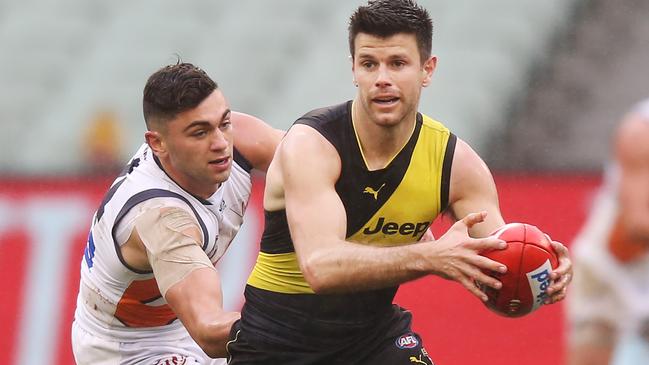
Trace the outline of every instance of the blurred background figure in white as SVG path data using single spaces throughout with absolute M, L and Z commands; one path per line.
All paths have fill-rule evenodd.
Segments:
M 574 286 L 569 296 L 570 365 L 639 365 L 649 363 L 649 99 L 638 105 L 621 121 L 613 139 L 612 160 L 606 169 L 604 182 L 593 205 L 589 218 L 573 245 L 575 268 Z

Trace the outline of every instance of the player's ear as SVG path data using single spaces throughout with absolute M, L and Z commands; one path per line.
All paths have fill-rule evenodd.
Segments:
M 358 87 L 358 83 L 356 79 L 355 72 L 355 65 L 353 56 L 350 55 L 349 58 L 352 68 L 351 66 L 352 74 L 352 81 L 354 85 L 354 86 Z
M 436 67 L 437 61 L 437 60 L 436 56 L 431 56 L 429 59 L 424 62 L 422 70 L 423 76 L 422 87 L 426 87 L 430 84 L 432 76 Z
M 145 132 L 145 141 L 156 155 L 156 156 L 160 157 L 166 153 L 166 146 L 160 132 L 149 130 Z

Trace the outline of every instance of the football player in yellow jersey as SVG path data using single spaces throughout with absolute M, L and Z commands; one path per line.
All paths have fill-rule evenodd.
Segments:
M 480 251 L 505 248 L 505 243 L 487 235 L 505 223 L 499 211 L 497 192 L 491 173 L 477 154 L 441 124 L 418 112 L 421 89 L 430 84 L 437 58 L 431 55 L 432 22 L 427 11 L 410 0 L 376 0 L 358 8 L 350 19 L 349 38 L 354 81 L 358 89 L 355 100 L 312 111 L 296 121 L 282 141 L 268 170 L 264 200 L 265 226 L 258 259 L 245 291 L 246 300 L 241 319 L 233 327 L 227 347 L 231 364 L 385 364 L 432 363 L 418 335 L 412 331 L 410 313 L 391 303 L 399 284 L 430 274 L 457 281 L 482 300 L 488 299 L 478 286 L 498 288 L 502 285 L 481 270 L 505 272 L 507 267 L 479 255 Z M 548 302 L 563 300 L 572 270 L 567 250 L 561 243 L 553 242 L 561 263 L 553 273 Z M 419 242 L 430 222 L 445 209 L 459 220 L 439 240 Z

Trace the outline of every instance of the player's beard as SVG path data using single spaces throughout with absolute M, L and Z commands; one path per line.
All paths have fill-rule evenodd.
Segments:
M 383 127 L 390 128 L 397 127 L 410 118 L 414 118 L 416 111 L 413 105 L 405 101 L 405 99 L 401 96 L 395 107 L 388 111 L 383 111 L 369 98 L 369 108 L 366 109 L 368 112 L 370 118 L 374 123 Z

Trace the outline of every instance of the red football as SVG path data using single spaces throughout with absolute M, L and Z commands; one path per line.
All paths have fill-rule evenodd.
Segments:
M 508 243 L 508 248 L 501 250 L 495 250 L 482 253 L 482 255 L 506 265 L 508 270 L 505 274 L 493 272 L 488 273 L 502 282 L 502 287 L 499 291 L 485 286 L 483 289 L 489 298 L 486 304 L 488 308 L 501 315 L 509 317 L 519 317 L 532 312 L 542 306 L 546 296 L 546 290 L 551 283 L 550 272 L 558 266 L 558 259 L 547 235 L 532 225 L 520 223 L 510 223 L 502 227 L 492 234 Z

